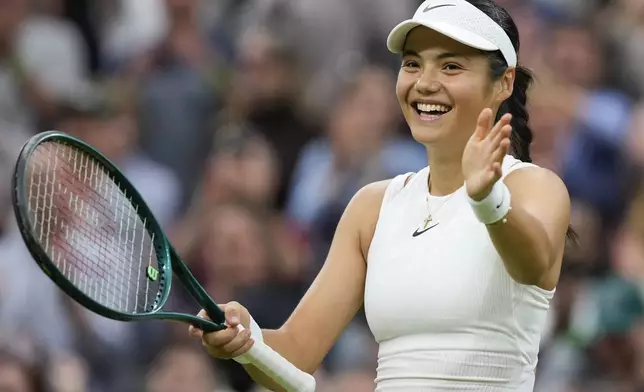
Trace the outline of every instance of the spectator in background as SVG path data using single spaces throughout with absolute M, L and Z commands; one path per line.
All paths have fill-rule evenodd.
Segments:
M 42 369 L 16 354 L 0 348 L 0 391 L 17 392 L 46 392 L 45 385 L 43 380 Z
M 58 355 L 49 359 L 45 376 L 51 392 L 89 392 L 90 375 L 88 367 L 83 358 L 73 355 Z
M 279 181 L 279 165 L 275 152 L 265 138 L 248 128 L 230 126 L 221 129 L 216 133 L 214 145 L 200 180 L 199 187 L 193 196 L 186 212 L 173 229 L 173 241 L 177 250 L 182 254 L 189 254 L 195 241 L 206 231 L 206 227 L 212 223 L 207 220 L 212 216 L 212 211 L 222 204 L 240 202 L 246 203 L 254 208 L 264 212 L 270 209 L 276 197 Z
M 272 209 L 278 190 L 280 168 L 277 155 L 269 142 L 251 128 L 231 125 L 217 130 L 213 148 L 200 187 L 194 196 L 185 216 L 174 228 L 172 238 L 176 248 L 204 283 L 209 293 L 220 302 L 228 298 L 243 296 L 265 324 L 278 326 L 282 324 L 295 307 L 304 290 L 310 274 L 309 257 L 306 246 L 283 218 Z M 245 390 L 252 385 L 246 374 L 228 363 L 221 363 L 235 389 Z M 176 299 L 176 305 L 191 311 L 192 302 L 185 301 L 184 296 Z M 244 268 L 245 274 L 231 274 L 232 269 Z M 180 336 L 185 336 L 182 328 Z
M 203 234 L 201 245 L 196 256 L 199 260 L 207 291 L 220 302 L 225 303 L 238 295 L 241 290 L 260 284 L 267 279 L 270 272 L 271 242 L 270 230 L 265 222 L 250 209 L 232 204 L 225 204 L 214 209 L 207 219 L 209 224 Z M 233 271 L 244 271 L 241 273 L 233 273 Z
M 146 382 L 145 392 L 177 392 L 181 391 L 198 392 L 229 392 L 230 390 L 220 381 L 212 367 L 210 359 L 193 346 L 180 345 L 177 345 L 166 348 L 161 354 L 152 364 L 149 369 Z
M 621 83 L 622 89 L 635 96 L 640 98 L 644 96 L 644 71 L 641 65 L 644 61 L 644 47 L 642 43 L 644 39 L 644 2 L 637 0 L 613 0 L 596 17 L 598 25 L 615 48 L 615 55 L 611 62 L 620 64 L 619 68 L 613 70 L 615 76 Z
M 41 0 L 35 2 L 35 6 L 22 23 L 17 40 L 17 54 L 23 63 L 26 74 L 33 75 L 34 79 L 54 102 L 76 98 L 84 92 L 89 76 L 87 65 L 88 61 L 88 54 L 82 35 L 76 26 L 64 18 L 64 0 Z M 46 125 L 50 126 L 53 118 L 49 117 Z M 9 0 L 13 1 L 25 1 L 23 0 Z
M 351 81 L 352 75 L 358 75 L 361 68 L 373 62 L 378 63 L 384 61 L 395 69 L 399 67 L 398 60 L 389 55 L 381 43 L 385 40 L 391 26 L 403 20 L 415 10 L 421 1 L 417 0 L 353 0 L 349 2 L 344 0 L 263 0 L 261 1 L 246 1 L 248 7 L 243 11 L 242 32 L 246 29 L 259 28 L 272 31 L 279 39 L 288 42 L 295 50 L 295 54 L 302 66 L 303 79 L 302 90 L 302 102 L 305 106 L 307 115 L 321 121 L 325 121 L 335 105 L 336 97 L 341 94 L 345 84 Z
M 55 112 L 55 99 L 69 95 L 79 87 L 76 63 L 79 48 L 75 46 L 74 33 L 65 23 L 45 17 L 30 17 L 29 0 L 5 0 L 0 5 L 0 118 L 5 121 L 20 128 L 22 132 L 35 133 L 41 121 L 51 118 Z
M 169 23 L 169 31 L 156 49 L 131 60 L 127 66 L 128 77 L 138 90 L 138 104 L 142 147 L 152 158 L 170 168 L 180 178 L 183 192 L 182 206 L 186 203 L 197 185 L 195 173 L 200 173 L 208 154 L 212 138 L 212 123 L 221 101 L 220 92 L 227 84 L 227 60 L 219 47 L 212 42 L 209 32 L 204 30 L 198 22 L 198 0 L 165 0 Z
M 146 53 L 152 51 L 163 39 L 168 27 L 168 17 L 164 1 L 154 0 L 100 0 L 101 12 L 99 14 L 102 26 L 102 39 L 101 46 L 105 59 L 105 68 L 119 67 L 122 63 L 137 57 L 139 53 Z
M 541 81 L 537 86 L 535 93 L 538 104 L 546 106 L 557 119 L 550 124 L 556 124 L 558 131 L 555 147 L 561 160 L 558 165 L 572 197 L 581 199 L 599 210 L 604 220 L 621 215 L 626 193 L 628 163 L 623 156 L 632 107 L 630 99 L 620 91 L 607 87 L 601 38 L 591 29 L 582 25 L 570 24 L 555 26 L 550 33 L 550 51 L 537 66 Z
M 303 146 L 317 133 L 315 122 L 302 116 L 300 98 L 301 82 L 297 58 L 293 50 L 271 33 L 259 30 L 247 32 L 240 41 L 238 56 L 238 66 L 235 73 L 229 98 L 228 106 L 221 121 L 228 127 L 249 127 L 264 137 L 276 154 L 279 167 L 279 178 L 276 197 L 271 205 L 281 211 L 285 206 L 288 190 L 292 185 L 292 174 Z

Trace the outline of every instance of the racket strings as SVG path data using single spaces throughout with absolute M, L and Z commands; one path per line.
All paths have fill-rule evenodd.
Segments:
M 80 253 L 75 257 L 82 259 L 88 254 L 110 255 L 110 249 L 103 244 L 92 241 L 85 231 L 79 229 L 77 222 L 72 219 L 74 215 L 82 217 L 86 221 L 90 219 L 95 222 L 97 220 L 96 211 L 85 208 L 85 201 L 72 191 L 74 184 L 69 183 L 70 176 L 63 176 L 59 179 L 53 177 L 57 174 L 58 168 L 56 164 L 60 155 L 49 148 L 46 160 L 39 162 L 38 173 L 44 173 L 44 186 L 36 187 L 36 206 L 42 199 L 44 202 L 40 210 L 40 230 L 39 240 L 66 277 L 74 284 L 88 294 L 93 294 L 92 298 L 96 297 L 96 292 L 92 293 L 87 289 L 88 273 L 101 278 L 112 278 L 105 266 L 94 263 L 85 263 L 82 275 L 74 266 L 78 266 L 77 263 L 67 263 L 68 259 L 65 255 Z M 67 210 L 59 211 L 53 218 L 54 228 L 65 229 L 62 241 L 57 241 L 54 247 L 50 247 L 50 239 L 55 236 L 51 229 L 53 206 L 62 210 L 62 203 L 54 197 L 56 196 L 51 188 L 55 184 L 64 192 L 57 197 L 68 195 L 67 202 Z M 81 173 L 82 162 L 79 166 L 78 160 L 74 160 L 73 174 Z M 108 286 L 106 291 L 114 296 L 122 295 L 122 289 L 118 294 L 113 287 Z M 54 158 L 54 168 L 50 171 L 48 166 Z M 83 180 L 82 177 L 75 176 L 76 180 Z M 61 221 L 60 227 L 57 223 L 59 216 Z M 41 189 L 44 197 L 39 198 Z M 56 250 L 63 252 L 57 254 Z M 95 290 L 99 287 L 95 286 Z
M 138 208 L 97 160 L 78 148 L 55 142 L 46 142 L 36 148 L 29 160 L 27 172 L 29 176 L 28 196 L 30 216 L 35 238 L 41 243 L 45 251 L 64 276 L 82 292 L 97 302 L 116 311 L 133 314 L 150 311 L 159 291 L 159 279 L 150 279 L 148 267 L 158 270 L 157 257 L 154 247 L 154 239 L 146 229 L 146 221 L 139 217 Z

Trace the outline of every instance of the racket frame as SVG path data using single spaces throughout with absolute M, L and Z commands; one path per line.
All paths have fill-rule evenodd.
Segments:
M 63 132 L 57 131 L 47 131 L 32 137 L 23 145 L 16 163 L 12 180 L 12 195 L 14 211 L 22 237 L 30 253 L 42 271 L 62 290 L 80 304 L 91 311 L 108 318 L 121 321 L 170 320 L 191 324 L 207 332 L 226 329 L 224 313 L 196 279 L 171 245 L 140 194 L 114 163 L 88 144 Z M 138 207 L 139 216 L 145 216 L 146 229 L 154 240 L 154 247 L 160 274 L 163 278 L 160 289 L 150 312 L 136 314 L 120 312 L 103 305 L 89 297 L 68 280 L 50 258 L 45 250 L 33 236 L 34 230 L 29 218 L 27 187 L 24 183 L 30 157 L 37 147 L 46 142 L 58 142 L 81 150 L 100 163 L 121 191 L 125 191 L 132 203 Z M 213 322 L 196 316 L 175 312 L 162 311 L 169 298 L 173 273 L 180 279 L 185 287 L 195 299 L 206 311 Z

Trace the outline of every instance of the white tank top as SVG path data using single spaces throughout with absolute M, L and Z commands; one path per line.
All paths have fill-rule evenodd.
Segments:
M 529 392 L 533 390 L 540 338 L 546 322 L 546 314 L 554 292 L 518 283 L 511 278 L 491 241 L 485 226 L 476 219 L 467 201 L 464 186 L 451 195 L 440 197 L 428 196 L 429 166 L 413 176 L 405 187 L 405 181 L 412 173 L 395 177 L 386 190 L 375 232 L 369 249 L 365 293 L 365 311 L 370 328 L 380 346 L 376 383 L 376 392 L 421 391 L 512 391 Z M 502 166 L 504 176 L 514 170 L 534 165 L 506 156 Z M 417 236 L 411 235 L 418 229 L 422 230 L 430 208 L 437 225 Z

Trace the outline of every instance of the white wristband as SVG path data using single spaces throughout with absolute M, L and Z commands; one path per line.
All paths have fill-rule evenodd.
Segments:
M 255 320 L 250 315 L 250 321 L 249 328 L 251 332 L 251 337 L 257 342 L 262 342 L 262 344 L 264 340 L 263 338 L 263 334 L 261 329 Z M 242 355 L 234 358 L 233 359 L 237 362 L 241 364 L 247 364 L 251 362 L 244 356 L 246 355 Z M 240 333 L 245 329 L 241 324 L 237 327 Z
M 468 196 L 468 200 L 477 219 L 484 224 L 489 225 L 497 222 L 505 218 L 511 209 L 511 195 L 509 190 L 502 180 L 498 180 L 494 185 L 491 191 L 484 199 L 477 201 Z

